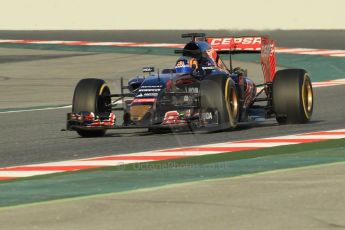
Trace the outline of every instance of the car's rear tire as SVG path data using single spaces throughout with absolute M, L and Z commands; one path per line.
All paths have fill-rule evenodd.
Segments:
M 276 72 L 273 82 L 273 96 L 272 98 L 273 110 L 275 114 L 277 122 L 280 124 L 295 124 L 306 123 L 311 120 L 313 109 L 313 93 L 312 84 L 310 78 L 308 74 L 305 70 L 301 69 L 288 69 L 282 70 Z
M 110 89 L 106 84 L 104 80 L 98 79 L 88 78 L 90 79 L 84 79 L 80 80 L 75 89 L 73 98 L 72 111 L 73 113 L 88 112 L 94 112 L 94 114 L 111 112 L 109 106 L 108 106 L 111 102 L 111 98 L 106 96 L 110 95 Z M 78 134 L 83 137 L 97 137 L 104 136 L 107 131 L 103 129 L 99 130 L 93 130 L 77 129 Z
M 201 112 L 200 116 L 204 116 L 203 114 L 211 113 L 213 119 L 217 119 L 218 125 L 214 130 L 221 130 L 225 129 L 236 128 L 239 116 L 239 107 L 238 96 L 236 88 L 232 79 L 224 75 L 217 75 L 208 77 L 201 81 L 200 89 L 201 103 Z

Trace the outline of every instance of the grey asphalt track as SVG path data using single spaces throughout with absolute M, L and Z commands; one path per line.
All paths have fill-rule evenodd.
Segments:
M 234 131 L 230 131 L 210 134 L 192 134 L 188 133 L 156 135 L 149 133 L 144 130 L 122 130 L 109 132 L 107 136 L 103 138 L 94 138 L 90 139 L 80 138 L 75 132 L 62 132 L 59 130 L 65 127 L 65 120 L 66 114 L 70 109 L 28 112 L 7 114 L 0 114 L 1 123 L 0 126 L 1 133 L 0 144 L 1 145 L 0 156 L 1 161 L 0 167 L 74 159 L 106 155 L 135 152 L 158 149 L 177 147 L 190 146 L 236 140 L 283 135 L 312 131 L 345 128 L 345 111 L 342 100 L 345 98 L 345 86 L 339 86 L 335 87 L 314 89 L 316 104 L 312 122 L 304 125 L 294 125 L 278 126 L 274 119 L 261 124 L 243 126 Z
M 0 127 L 0 167 L 46 162 L 105 155 L 125 153 L 175 147 L 189 146 L 234 140 L 281 135 L 293 133 L 341 128 L 345 128 L 345 108 L 344 104 L 345 92 L 345 86 L 330 87 L 314 89 L 315 99 L 315 108 L 312 122 L 304 125 L 296 125 L 278 126 L 274 119 L 257 125 L 246 125 L 239 127 L 236 131 L 207 134 L 192 134 L 188 133 L 155 135 L 142 130 L 128 131 L 112 131 L 104 138 L 83 139 L 73 132 L 61 132 L 60 130 L 65 127 L 65 115 L 70 109 L 13 113 L 0 113 L 1 122 Z M 161 68 L 172 67 L 176 57 L 172 56 L 139 55 L 127 54 L 105 53 L 88 53 L 82 52 L 15 49 L 1 48 L 0 63 L 1 68 L 0 79 L 0 109 L 9 108 L 18 108 L 49 105 L 61 105 L 70 104 L 75 85 L 81 78 L 92 77 L 99 77 L 108 81 L 113 92 L 118 89 L 120 75 L 127 79 L 137 75 L 143 66 L 154 65 Z M 250 75 L 256 82 L 262 82 L 261 70 L 258 64 L 238 62 L 234 64 L 247 67 Z M 300 44 L 303 48 L 306 42 Z
M 302 125 L 278 126 L 274 120 L 260 124 L 240 126 L 236 131 L 207 134 L 172 134 L 156 135 L 148 133 L 143 130 L 110 132 L 105 138 L 80 139 L 76 133 L 59 131 L 65 126 L 65 116 L 69 109 L 12 113 L 1 113 L 1 109 L 10 108 L 70 104 L 74 87 L 78 80 L 85 77 L 100 77 L 109 81 L 112 88 L 118 88 L 118 81 L 114 80 L 120 76 L 128 78 L 140 72 L 141 67 L 153 64 L 162 67 L 169 67 L 175 61 L 175 57 L 145 55 L 88 53 L 59 51 L 8 49 L 0 49 L 0 167 L 37 163 L 165 148 L 196 145 L 227 141 L 289 134 L 312 131 L 345 128 L 345 86 L 339 86 L 314 89 L 315 107 L 312 123 Z M 292 172 L 285 172 L 248 178 L 200 182 L 169 188 L 150 191 L 108 196 L 81 200 L 5 210 L 0 211 L 0 229 L 160 229 L 313 229 L 344 228 L 344 165 L 338 165 Z M 153 37 L 143 35 L 139 37 L 128 33 L 114 39 L 114 33 L 100 32 L 57 32 L 13 32 L 5 34 L 1 31 L 0 38 L 24 39 L 109 40 L 136 39 L 140 40 L 161 41 L 172 32 Z M 304 32 L 299 31 L 281 43 L 292 47 L 343 48 L 344 31 L 334 32 L 334 41 L 325 41 L 332 36 L 328 32 L 315 32 L 313 36 L 319 36 L 320 40 L 312 42 L 312 33 L 302 39 Z M 248 63 L 249 73 L 255 73 L 261 69 L 259 65 Z M 274 32 L 282 38 L 287 32 Z M 252 74 L 252 78 L 259 80 L 261 76 Z

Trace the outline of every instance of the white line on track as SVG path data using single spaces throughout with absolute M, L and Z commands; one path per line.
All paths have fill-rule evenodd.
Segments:
M 30 109 L 14 110 L 0 111 L 0 115 L 1 114 L 16 113 L 25 112 L 42 111 L 49 110 L 55 110 L 69 108 L 73 107 L 70 105 L 68 105 L 66 106 L 53 107 L 41 108 Z
M 345 138 L 345 134 L 338 134 L 340 135 L 335 134 L 327 135 L 328 134 L 325 134 L 321 135 L 291 135 L 285 136 L 282 138 L 287 139 L 298 139 L 302 140 L 304 139 L 308 140 L 313 139 L 320 139 L 324 140 L 337 139 Z M 273 140 L 276 139 L 280 139 L 283 137 L 273 137 L 271 138 L 264 138 L 267 139 Z
M 33 176 L 44 175 L 49 174 L 62 172 L 60 171 L 51 171 L 45 170 L 47 171 L 1 171 L 0 173 L 1 177 L 29 177 Z
M 149 162 L 153 160 L 93 160 L 86 160 L 88 161 L 81 159 L 83 160 L 72 160 L 68 161 L 56 162 L 47 163 L 39 164 L 39 166 L 71 166 L 69 165 L 78 166 L 118 166 L 129 163 L 134 163 Z M 37 166 L 35 165 L 28 165 L 31 166 Z M 117 155 L 115 156 L 119 156 L 121 155 Z M 2 174 L 1 170 L 0 173 L 1 174 Z

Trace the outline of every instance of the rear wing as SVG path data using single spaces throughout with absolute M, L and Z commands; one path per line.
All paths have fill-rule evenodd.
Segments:
M 261 53 L 261 62 L 265 83 L 272 82 L 273 80 L 276 68 L 275 57 L 275 42 L 266 36 L 260 37 L 238 37 L 216 38 L 207 38 L 207 41 L 217 53 L 222 54 L 230 54 L 253 53 Z

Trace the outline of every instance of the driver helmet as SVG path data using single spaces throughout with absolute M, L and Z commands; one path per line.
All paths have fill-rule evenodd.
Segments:
M 178 58 L 178 59 L 175 66 L 176 73 L 183 74 L 191 74 L 197 69 L 198 65 L 197 60 L 194 58 L 182 56 L 183 57 Z

